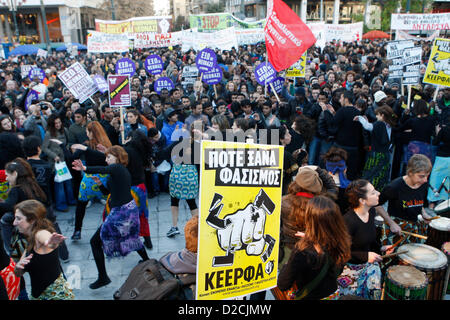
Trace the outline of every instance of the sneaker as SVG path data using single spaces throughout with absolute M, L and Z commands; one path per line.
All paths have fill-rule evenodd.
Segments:
M 81 231 L 75 231 L 71 238 L 73 240 L 80 240 L 81 238 Z
M 180 234 L 178 227 L 171 227 L 171 228 L 167 233 L 167 237 L 172 237 L 176 235 L 176 234 Z
M 107 201 L 104 199 L 100 199 L 100 202 L 103 204 L 101 205 L 106 205 Z
M 93 201 L 89 200 L 86 206 L 86 208 L 88 208 L 92 206 L 92 202 Z
M 93 289 L 97 289 L 104 286 L 105 286 L 112 282 L 111 281 L 108 276 L 104 279 L 98 279 L 94 282 L 89 285 L 90 288 Z

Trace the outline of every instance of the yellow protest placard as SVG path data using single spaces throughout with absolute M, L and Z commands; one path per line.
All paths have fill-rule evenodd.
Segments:
M 450 39 L 436 38 L 434 41 L 423 82 L 426 83 L 449 87 L 450 87 Z
M 298 61 L 291 66 L 287 71 L 286 69 L 286 77 L 305 77 L 306 69 L 306 61 L 307 57 L 306 54 L 306 50 L 305 52 Z
M 283 147 L 274 145 L 262 145 L 217 141 L 202 141 L 201 155 L 199 233 L 197 268 L 196 300 L 222 300 L 243 296 L 275 287 L 277 282 L 279 238 L 283 157 Z

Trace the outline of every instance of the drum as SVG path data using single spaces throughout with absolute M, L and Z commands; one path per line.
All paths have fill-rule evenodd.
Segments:
M 385 235 L 385 231 L 384 220 L 381 216 L 377 215 L 376 215 L 374 220 L 376 228 L 377 235 L 377 239 L 382 241 L 384 239 Z
M 447 242 L 442 245 L 442 250 L 447 257 L 448 264 L 447 268 L 447 272 L 445 278 L 443 294 L 443 298 L 444 298 L 446 294 L 450 294 L 450 285 L 449 281 L 450 273 L 450 242 Z
M 450 218 L 441 217 L 431 221 L 428 228 L 428 235 L 427 239 L 425 243 L 438 249 L 442 249 L 441 248 L 444 242 L 450 241 Z
M 410 265 L 425 273 L 428 279 L 427 300 L 441 300 L 445 279 L 445 275 L 447 271 L 447 264 L 448 266 L 447 258 L 443 252 L 431 246 L 423 244 L 409 243 L 399 247 L 397 251 L 408 251 L 398 256 L 400 265 Z
M 441 216 L 450 217 L 450 199 L 449 199 L 442 202 L 435 206 L 434 211 L 436 214 L 437 215 Z
M 425 273 L 412 266 L 404 265 L 396 265 L 388 268 L 386 272 L 384 291 L 384 300 L 426 300 L 428 281 Z

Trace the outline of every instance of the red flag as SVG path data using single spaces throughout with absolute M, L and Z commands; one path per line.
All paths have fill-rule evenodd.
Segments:
M 267 20 L 265 28 L 265 42 L 269 61 L 278 72 L 288 68 L 300 59 L 303 53 L 316 42 L 316 38 L 306 24 L 281 0 L 269 0 L 268 5 Z

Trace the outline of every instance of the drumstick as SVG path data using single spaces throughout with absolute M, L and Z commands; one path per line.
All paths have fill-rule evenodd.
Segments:
M 403 237 L 401 238 L 395 243 L 391 246 L 391 249 L 396 247 L 397 246 L 404 240 Z
M 426 240 L 427 240 L 427 237 L 419 234 L 409 232 L 405 231 L 402 230 L 401 232 L 405 234 L 419 238 Z
M 399 255 L 405 253 L 409 252 L 407 251 L 409 250 L 405 250 L 397 252 L 389 254 L 387 254 L 380 257 L 383 259 L 388 258 Z

